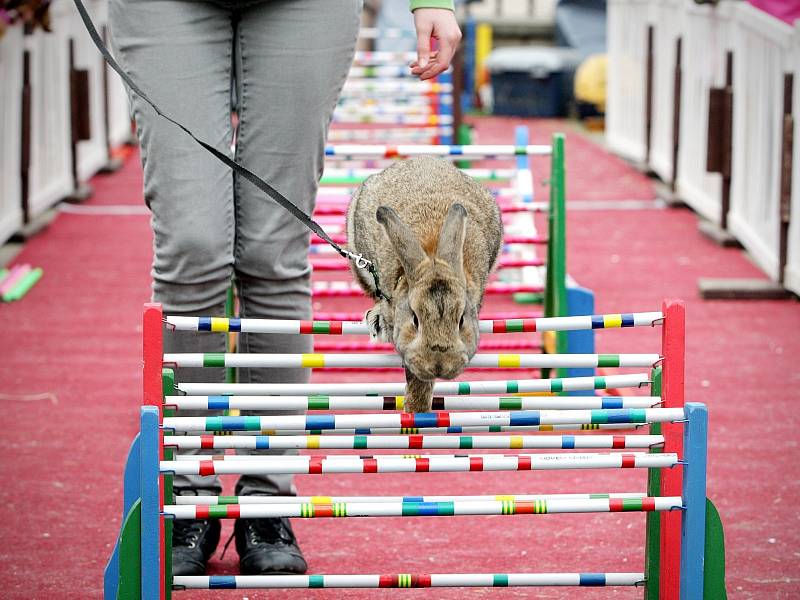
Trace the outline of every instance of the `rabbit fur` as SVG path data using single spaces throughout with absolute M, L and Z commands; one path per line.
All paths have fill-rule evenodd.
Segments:
M 380 289 L 391 298 L 389 302 L 378 297 L 371 273 L 351 263 L 354 275 L 365 292 L 376 301 L 365 316 L 372 338 L 392 343 L 402 358 L 406 377 L 405 411 L 410 412 L 430 411 L 435 378 L 453 379 L 462 372 L 476 352 L 479 335 L 478 316 L 489 275 L 494 266 L 501 246 L 503 233 L 500 209 L 491 194 L 477 182 L 461 172 L 447 160 L 430 157 L 417 157 L 398 162 L 365 180 L 352 197 L 347 214 L 347 235 L 349 250 L 373 262 L 378 272 Z

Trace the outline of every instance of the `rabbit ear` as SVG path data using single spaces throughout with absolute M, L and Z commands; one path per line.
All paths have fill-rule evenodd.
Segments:
M 384 228 L 405 272 L 406 277 L 410 276 L 416 268 L 426 257 L 424 249 L 411 230 L 400 218 L 394 210 L 386 206 L 379 206 L 376 212 L 376 219 Z
M 463 270 L 463 247 L 465 239 L 466 223 L 467 211 L 460 203 L 454 203 L 447 212 L 439 237 L 437 249 L 437 258 L 446 261 L 460 275 Z

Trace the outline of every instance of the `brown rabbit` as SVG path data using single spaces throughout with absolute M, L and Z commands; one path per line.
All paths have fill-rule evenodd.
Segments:
M 365 315 L 372 337 L 392 343 L 402 358 L 406 377 L 406 412 L 430 411 L 434 379 L 439 378 L 452 379 L 462 372 L 476 352 L 479 335 L 478 316 L 488 278 L 497 258 L 502 242 L 502 222 L 499 207 L 489 192 L 446 160 L 432 157 L 418 157 L 399 162 L 368 178 L 354 194 L 347 212 L 348 249 L 373 262 L 378 272 L 381 291 L 390 297 L 390 302 L 378 297 L 373 279 L 368 271 L 352 265 L 353 272 L 363 289 L 376 301 Z

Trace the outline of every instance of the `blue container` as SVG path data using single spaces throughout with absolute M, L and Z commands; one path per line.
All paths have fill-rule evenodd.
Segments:
M 503 48 L 493 51 L 487 59 L 486 64 L 491 76 L 493 103 L 492 114 L 531 117 L 558 117 L 566 114 L 568 104 L 572 97 L 572 84 L 574 72 L 579 60 L 579 54 L 571 49 L 532 46 Z

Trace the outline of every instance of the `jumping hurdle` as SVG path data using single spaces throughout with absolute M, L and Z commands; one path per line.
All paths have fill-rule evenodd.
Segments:
M 169 365 L 195 364 L 196 356 L 163 354 L 162 326 L 200 334 L 235 331 L 341 335 L 366 335 L 365 324 L 164 316 L 158 304 L 144 306 L 144 395 L 139 434 L 131 447 L 125 477 L 124 524 L 105 574 L 105 598 L 170 598 L 174 590 L 196 589 L 396 587 L 643 586 L 646 599 L 679 599 L 725 598 L 724 583 L 704 566 L 722 564 L 718 518 L 706 498 L 706 410 L 703 404 L 683 402 L 684 327 L 683 305 L 667 301 L 659 312 L 535 319 L 526 329 L 574 331 L 623 327 L 662 327 L 660 352 L 636 355 L 652 369 L 640 374 L 542 380 L 437 382 L 432 413 L 402 414 L 403 400 L 396 383 L 344 384 L 176 384 Z M 317 574 L 297 576 L 171 576 L 171 520 L 201 518 L 349 518 L 543 515 L 561 513 L 631 512 L 647 513 L 645 571 L 636 573 L 545 573 Z M 172 497 L 172 474 L 261 473 L 303 473 L 311 475 L 488 471 L 566 470 L 647 469 L 647 491 L 592 494 L 507 494 L 428 496 Z M 571 388 L 601 388 L 651 386 L 651 397 L 519 396 L 527 390 L 547 388 L 556 394 Z M 184 408 L 216 410 L 234 407 L 278 412 L 273 416 L 178 416 Z M 461 454 L 320 454 L 324 451 L 349 449 L 458 450 Z M 254 449 L 303 448 L 312 453 L 288 456 L 225 455 L 225 449 Z M 374 410 L 365 414 L 315 412 L 305 415 L 280 415 L 297 407 L 314 411 Z M 506 333 L 519 327 L 483 321 L 480 329 Z M 213 455 L 181 454 L 194 449 L 217 450 Z M 569 362 L 570 355 L 550 355 L 547 360 Z M 481 453 L 485 449 L 503 449 L 505 454 Z

